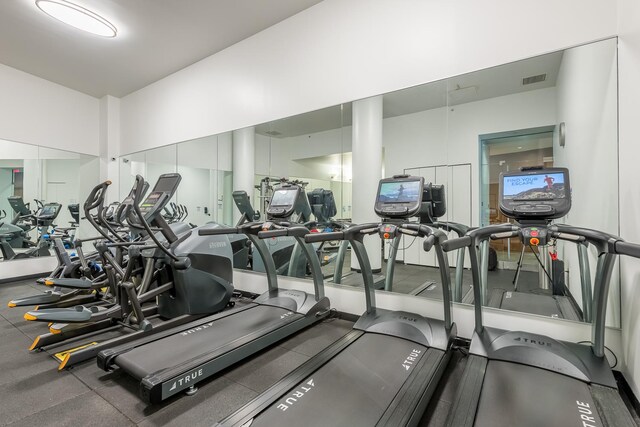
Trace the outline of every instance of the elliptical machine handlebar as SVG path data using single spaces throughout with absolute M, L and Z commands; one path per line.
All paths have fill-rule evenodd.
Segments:
M 106 194 L 107 187 L 113 183 L 109 180 L 107 180 L 93 188 L 86 200 L 83 207 L 86 215 L 88 210 L 92 210 L 103 204 Z
M 118 241 L 124 241 L 104 218 L 104 203 L 107 189 L 112 182 L 109 179 L 94 187 L 87 198 L 83 206 L 85 217 L 100 234 L 103 237 L 110 242 L 115 243 L 117 238 Z M 92 215 L 91 211 L 97 208 L 98 210 L 96 217 Z M 106 228 L 112 233 L 114 237 L 111 236 L 103 229 Z
M 198 231 L 198 235 L 201 236 L 224 235 L 227 234 L 240 234 L 240 227 L 220 227 L 216 228 L 200 229 Z
M 161 242 L 157 238 L 150 225 L 144 217 L 140 206 L 142 197 L 144 197 L 145 186 L 144 178 L 140 175 L 136 175 L 135 184 L 135 190 L 133 191 L 132 204 L 136 215 L 135 219 L 129 216 L 128 221 L 139 221 L 139 225 L 146 231 L 149 237 L 155 244 L 158 248 L 174 261 L 178 261 L 180 259 L 174 254 Z

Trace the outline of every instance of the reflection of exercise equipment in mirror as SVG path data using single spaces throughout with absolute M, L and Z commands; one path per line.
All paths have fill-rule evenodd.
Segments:
M 268 222 L 273 216 L 293 224 L 305 224 L 309 222 L 311 217 L 311 208 L 305 190 L 307 183 L 299 180 L 289 180 L 282 178 L 275 183 L 273 179 L 265 178 L 260 182 L 269 184 L 267 193 L 271 193 L 271 199 L 263 203 L 264 209 L 264 216 Z M 307 261 L 300 247 L 292 237 L 281 236 L 276 238 L 267 240 L 266 244 L 276 265 L 277 274 L 292 277 L 305 278 L 309 273 Z M 266 272 L 264 261 L 259 253 L 252 253 L 252 270 L 259 272 Z M 282 209 L 287 209 L 287 216 L 281 217 Z M 292 210 L 288 211 L 288 206 L 293 206 Z M 290 201 L 291 196 L 297 198 Z M 290 191 L 294 189 L 299 189 L 299 191 Z M 236 205 L 241 209 L 237 201 Z
M 315 243 L 334 240 L 349 240 L 361 266 L 365 289 L 366 311 L 353 326 L 353 330 L 289 374 L 262 394 L 219 423 L 218 426 L 304 426 L 313 427 L 336 426 L 394 426 L 417 425 L 448 363 L 456 333 L 456 326 L 452 323 L 448 263 L 440 245 L 446 238 L 445 232 L 420 224 L 406 222 L 421 206 L 423 177 L 408 177 L 400 179 L 381 180 L 376 205 L 376 212 L 384 222 L 351 226 L 339 232 L 307 234 L 306 242 Z M 376 234 L 385 239 L 393 239 L 399 234 L 426 237 L 424 250 L 434 249 L 438 257 L 443 285 L 444 320 L 430 319 L 414 313 L 381 309 L 376 306 L 372 272 L 363 242 L 364 235 Z M 385 198 L 387 185 L 403 185 L 420 189 L 401 202 L 390 202 Z M 299 398 L 297 390 L 311 390 L 312 398 Z
M 502 174 L 500 182 L 500 209 L 504 215 L 515 220 L 517 226 L 521 227 L 522 233 L 518 236 L 524 244 L 511 287 L 505 288 L 505 284 L 489 283 L 487 268 L 488 239 L 483 241 L 480 252 L 482 271 L 481 275 L 483 304 L 490 307 L 542 315 L 550 317 L 589 322 L 592 318 L 592 289 L 588 253 L 588 243 L 580 242 L 576 244 L 581 283 L 580 289 L 582 305 L 578 303 L 565 283 L 564 262 L 557 257 L 555 239 L 547 239 L 546 230 L 554 219 L 564 216 L 570 209 L 571 196 L 568 179 L 563 174 L 563 169 L 542 169 L 540 166 Z M 531 250 L 539 265 L 538 285 L 528 289 L 518 286 L 523 255 L 526 249 Z M 555 212 L 554 216 L 548 216 L 545 212 L 529 211 L 525 202 L 535 200 L 554 202 Z M 473 292 L 469 291 L 463 298 L 464 303 L 473 303 L 474 299 Z M 555 205 L 567 205 L 561 212 Z
M 16 249 L 22 248 L 23 249 L 35 246 L 35 242 L 30 239 L 29 232 L 35 228 L 34 212 L 30 211 L 29 204 L 24 203 L 22 197 L 16 196 L 11 196 L 7 199 L 14 212 L 14 216 L 10 222 L 5 221 L 8 215 L 6 211 L 2 210 L 2 214 L 0 220 L 0 239 L 8 244 L 11 248 Z
M 595 230 L 560 224 L 551 224 L 551 220 L 565 216 L 571 207 L 571 198 L 568 169 L 552 168 L 503 173 L 500 178 L 500 208 L 505 215 L 516 220 L 515 224 L 490 225 L 469 231 L 466 236 L 443 243 L 445 251 L 469 248 L 475 298 L 475 329 L 470 348 L 470 355 L 447 420 L 447 426 L 466 426 L 477 425 L 503 427 L 516 425 L 527 426 L 556 426 L 585 425 L 631 426 L 635 424 L 618 391 L 617 383 L 605 354 L 605 329 L 607 302 L 612 273 L 617 254 L 640 258 L 640 245 L 628 243 L 616 236 Z M 520 237 L 526 245 L 543 246 L 556 239 L 581 245 L 594 245 L 599 253 L 593 297 L 592 340 L 589 344 L 560 341 L 542 335 L 519 331 L 510 331 L 484 326 L 482 303 L 484 290 L 481 278 L 483 267 L 478 255 L 478 247 L 490 239 Z M 576 417 L 578 413 L 590 415 L 587 423 Z
M 419 219 L 418 223 L 450 232 L 454 232 L 459 236 L 463 235 L 469 230 L 468 226 L 453 222 L 437 220 L 446 214 L 446 195 L 444 185 L 436 185 L 429 183 L 424 185 L 421 206 L 415 216 Z M 385 275 L 374 276 L 374 288 L 389 291 L 394 291 L 393 285 L 398 253 L 405 248 L 401 248 L 402 235 L 398 235 L 396 239 L 389 242 L 389 253 L 386 263 L 386 270 Z M 463 294 L 471 288 L 463 286 L 464 258 L 464 251 L 459 251 L 456 266 L 455 281 L 452 290 L 453 301 L 460 302 Z M 429 298 L 441 298 L 442 293 L 440 281 L 428 280 L 412 289 L 410 294 Z M 362 286 L 360 274 L 349 273 L 341 276 L 337 267 L 333 282 L 337 284 L 344 284 L 352 286 Z M 348 248 L 348 241 L 341 244 L 336 263 L 341 266 L 344 261 L 345 255 Z M 409 175 L 398 175 L 393 177 L 399 179 Z M 409 245 L 413 244 L 413 240 Z
M 13 247 L 6 240 L 15 237 L 15 232 L 8 234 L 0 234 L 0 250 L 5 261 L 46 256 L 51 256 L 50 249 L 52 241 L 49 236 L 55 228 L 54 223 L 61 209 L 61 204 L 53 202 L 45 203 L 39 200 L 34 200 L 38 207 L 36 211 L 27 216 L 30 217 L 38 231 L 38 240 L 35 246 L 23 252 L 15 252 Z M 21 218 L 27 218 L 21 214 Z
M 446 214 L 446 194 L 444 185 L 436 185 L 429 183 L 424 185 L 422 192 L 422 203 L 420 209 L 415 215 L 419 219 L 418 223 L 426 225 L 446 231 L 456 233 L 458 237 L 462 236 L 469 230 L 468 226 L 454 222 L 444 221 L 438 221 L 438 219 Z M 463 283 L 464 261 L 464 251 L 458 251 L 458 255 L 456 263 L 454 286 L 452 288 L 452 297 L 454 302 L 460 302 L 465 289 Z M 391 243 L 385 280 L 385 291 L 393 291 L 393 278 L 395 271 L 395 266 L 400 243 L 401 239 L 395 239 Z M 409 294 L 430 298 L 441 299 L 442 291 L 442 284 L 436 281 L 430 280 L 412 290 Z

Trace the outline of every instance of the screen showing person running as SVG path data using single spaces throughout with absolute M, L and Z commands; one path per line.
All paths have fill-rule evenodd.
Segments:
M 503 188 L 502 195 L 504 200 L 538 200 L 561 199 L 566 198 L 566 193 L 564 181 L 564 173 L 545 173 L 526 175 L 512 175 L 503 177 Z
M 378 202 L 385 203 L 417 203 L 420 199 L 422 189 L 419 181 L 400 181 L 398 182 L 385 182 L 381 183 L 380 190 L 378 196 Z
M 275 206 L 290 206 L 294 205 L 295 201 L 298 191 L 294 189 L 295 190 L 276 190 L 273 195 L 271 201 L 270 205 Z

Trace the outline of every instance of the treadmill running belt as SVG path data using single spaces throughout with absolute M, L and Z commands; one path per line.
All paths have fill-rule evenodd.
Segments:
M 213 352 L 247 335 L 261 331 L 268 332 L 303 316 L 299 314 L 285 315 L 291 311 L 277 307 L 260 305 L 211 322 L 204 322 L 200 327 L 196 327 L 176 333 L 172 335 L 135 348 L 116 357 L 115 362 L 118 366 L 126 371 L 139 380 L 153 373 L 175 366 L 179 366 L 202 355 Z
M 364 335 L 300 383 L 253 420 L 252 427 L 263 426 L 302 425 L 306 427 L 321 427 L 345 425 L 346 419 L 350 427 L 375 425 L 386 410 L 406 380 L 414 372 L 414 367 L 425 355 L 429 348 L 395 337 L 370 333 Z
M 488 363 L 474 427 L 538 427 L 542 426 L 551 427 L 583 427 L 603 425 L 596 411 L 596 406 L 588 385 L 579 380 L 538 368 L 507 362 L 493 360 Z
M 527 313 L 531 313 L 556 318 L 564 318 L 563 314 L 557 304 L 556 300 L 550 295 L 540 295 L 531 293 L 515 292 L 505 292 L 503 296 L 502 303 L 500 307 L 505 310 L 515 311 Z

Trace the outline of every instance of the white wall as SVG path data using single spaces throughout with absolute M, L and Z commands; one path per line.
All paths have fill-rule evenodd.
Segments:
M 638 142 L 640 127 L 638 120 L 638 111 L 640 111 L 640 83 L 637 78 L 640 73 L 640 4 L 633 0 L 619 0 L 619 43 L 618 47 L 619 73 L 619 143 L 620 223 L 621 235 L 629 241 L 640 242 L 640 223 L 637 216 L 640 211 L 640 198 L 636 183 L 640 180 L 640 169 L 637 162 L 640 157 L 640 146 Z M 622 292 L 622 325 L 624 354 L 622 370 L 637 396 L 640 395 L 640 311 L 637 307 L 640 303 L 640 260 L 626 258 L 621 260 Z
M 99 154 L 98 140 L 99 136 L 99 100 L 95 98 L 4 65 L 0 64 L 0 134 L 0 138 L 15 141 L 95 155 Z
M 617 123 L 617 71 L 616 38 L 606 41 L 565 51 L 557 80 L 557 123 L 565 122 L 566 128 L 566 143 L 564 148 L 559 146 L 559 138 L 554 136 L 554 165 L 569 168 L 572 192 L 572 210 L 562 221 L 572 225 L 593 228 L 617 235 L 619 231 L 618 194 L 618 152 L 616 142 L 618 138 Z M 569 273 L 569 287 L 578 304 L 582 305 L 579 264 L 574 243 L 561 244 L 561 256 Z M 619 276 L 617 270 L 613 276 L 607 315 L 607 324 L 619 326 L 620 312 Z M 591 277 L 594 281 L 597 256 L 595 250 L 590 250 Z
M 428 2 L 421 0 L 405 0 L 400 4 L 392 0 L 326 0 L 225 50 L 123 98 L 121 103 L 122 153 L 128 153 L 253 125 L 471 71 L 536 55 L 611 36 L 616 34 L 616 8 L 610 2 L 598 0 L 539 1 L 534 8 L 507 0 L 494 0 L 489 8 L 484 2 L 465 0 L 453 2 Z M 546 31 L 540 31 L 539 23 L 544 22 Z

